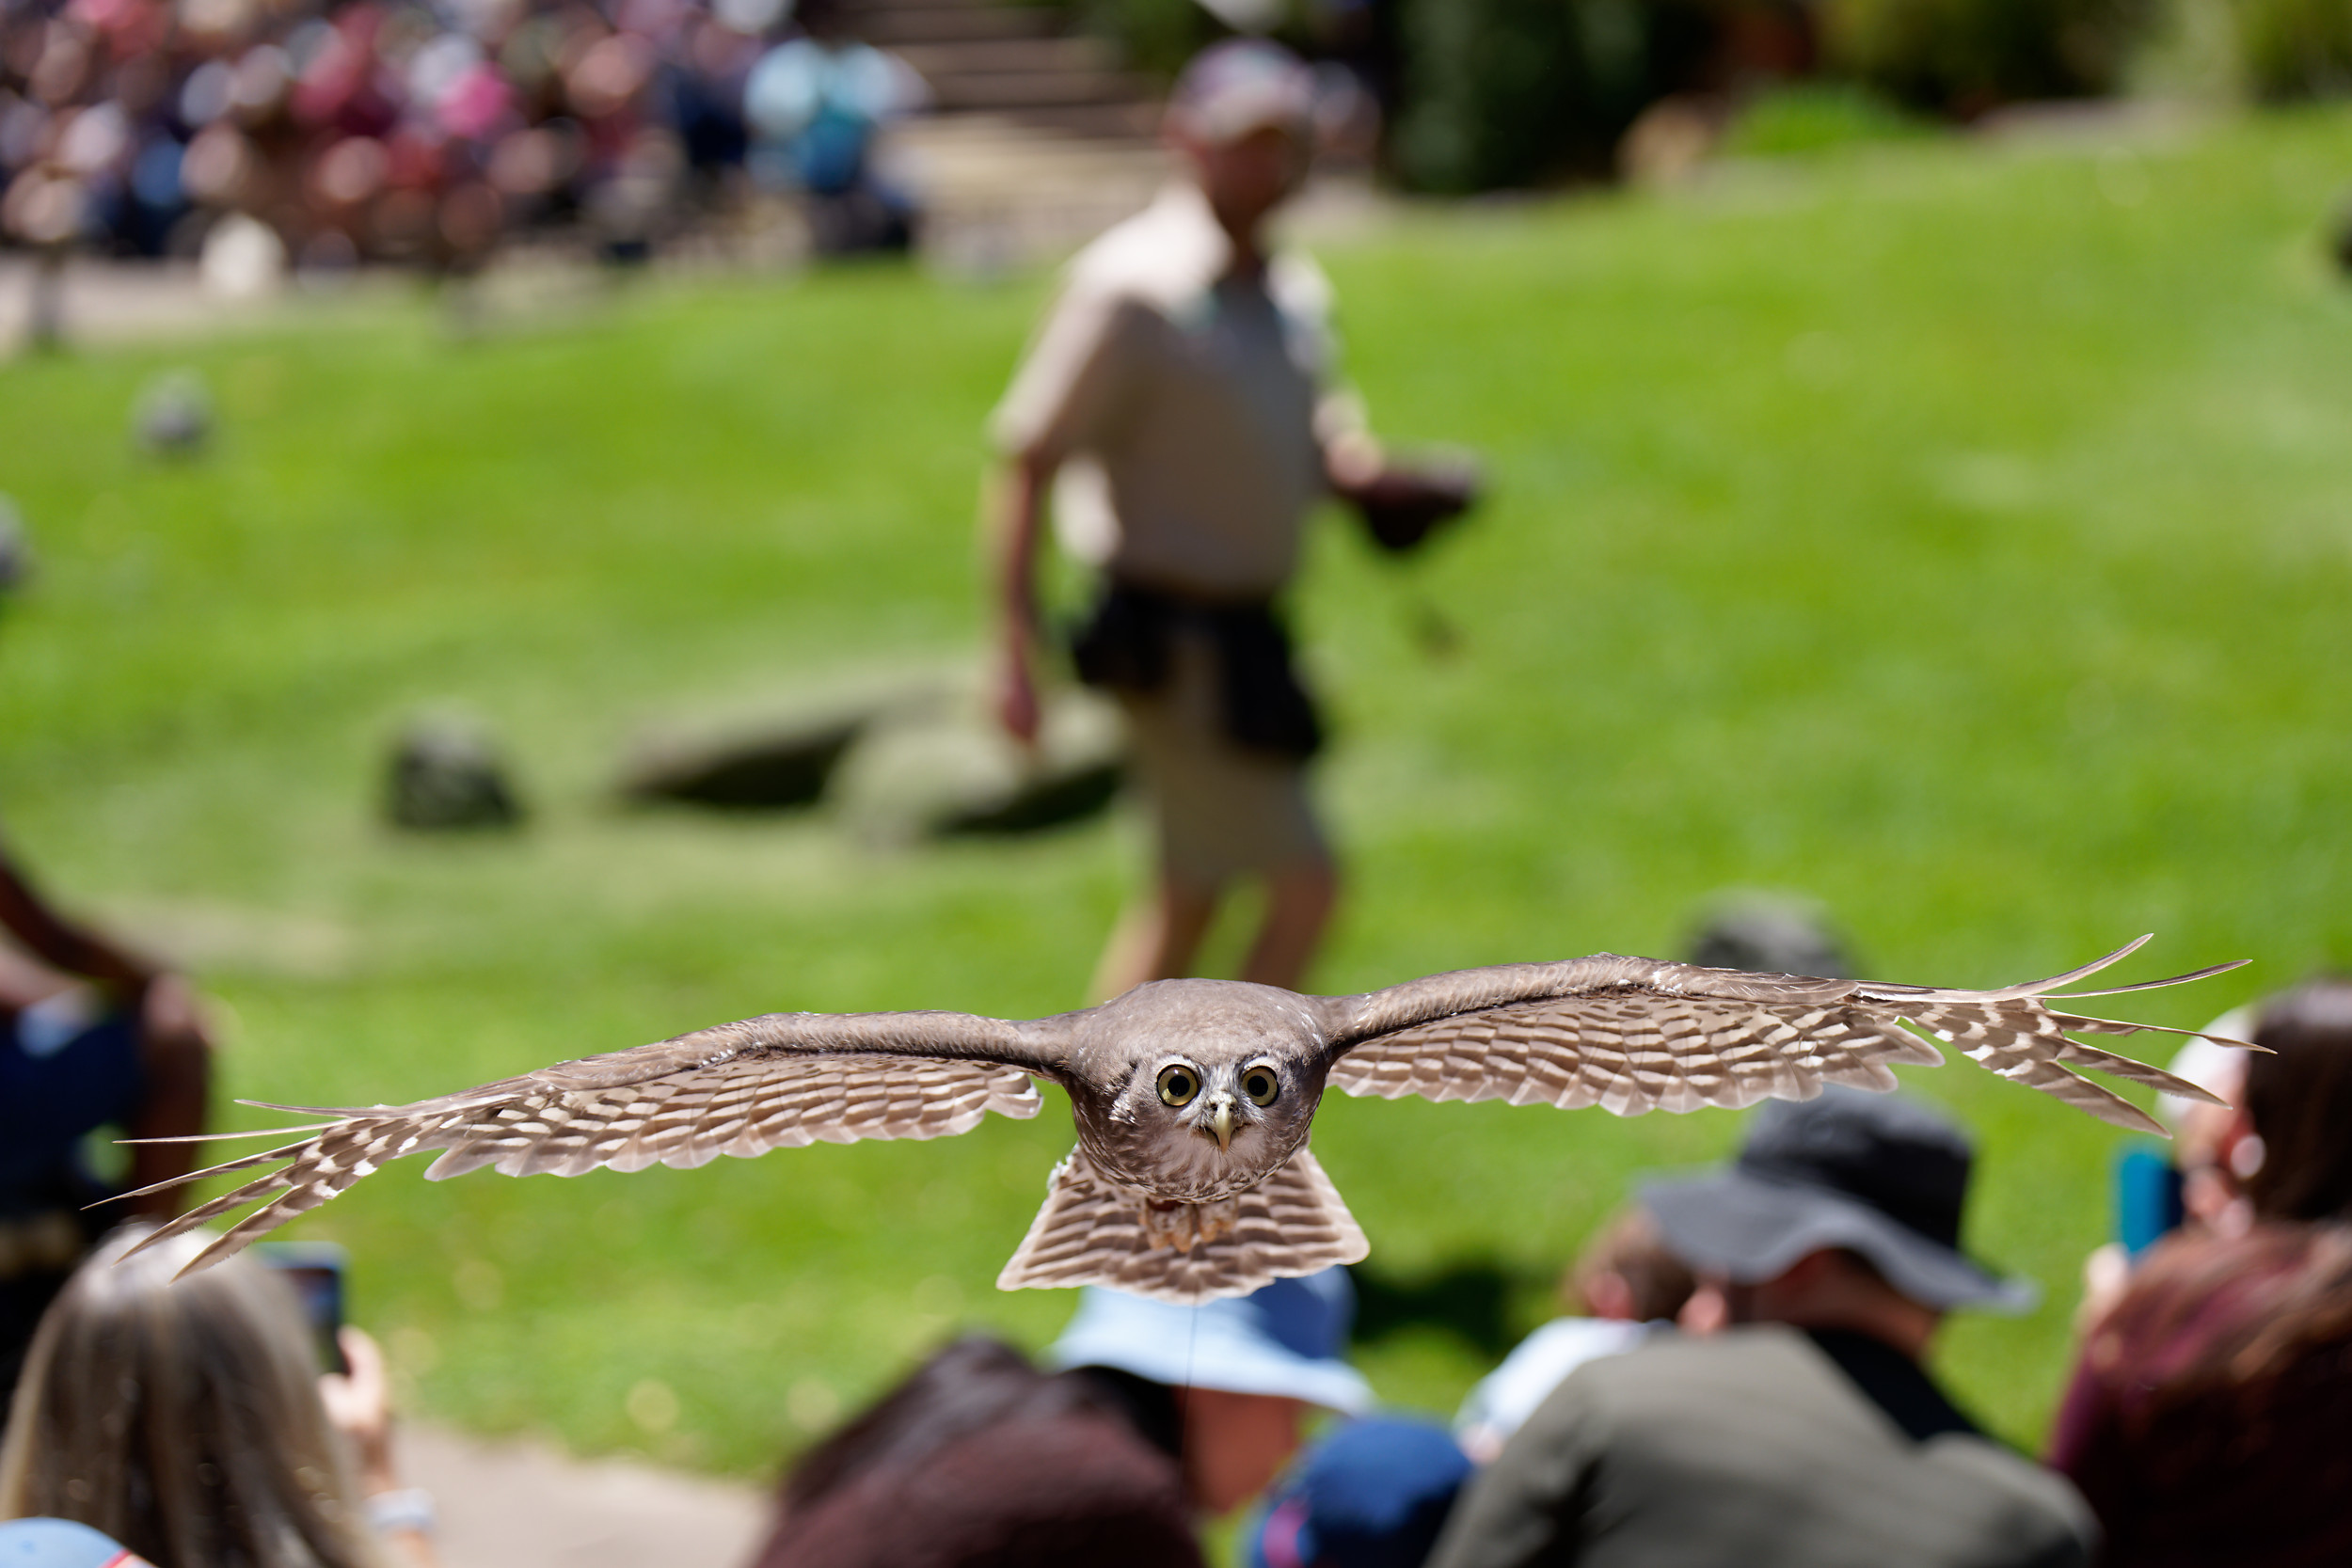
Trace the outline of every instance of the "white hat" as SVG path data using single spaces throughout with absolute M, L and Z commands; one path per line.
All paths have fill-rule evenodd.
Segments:
M 1085 1291 L 1078 1312 L 1059 1339 L 1045 1352 L 1044 1361 L 1058 1370 L 1091 1366 L 1114 1369 L 1163 1385 L 1294 1398 L 1346 1414 L 1359 1414 L 1374 1403 L 1368 1382 L 1343 1358 L 1354 1306 L 1354 1291 L 1343 1268 L 1334 1267 L 1312 1275 L 1278 1280 L 1248 1295 L 1189 1307 L 1091 1286 Z
M 1171 94 L 1167 113 L 1168 124 L 1181 134 L 1212 144 L 1228 144 L 1268 126 L 1307 137 L 1314 125 L 1316 96 L 1312 73 L 1296 56 L 1279 45 L 1253 38 L 1223 40 L 1196 55 L 1182 73 Z

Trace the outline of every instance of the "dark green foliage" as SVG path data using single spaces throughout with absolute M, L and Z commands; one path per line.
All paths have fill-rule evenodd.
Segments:
M 1920 107 L 1968 115 L 2008 102 L 2097 95 L 2118 87 L 2124 67 L 2160 17 L 2156 0 L 1830 0 L 1821 11 L 1824 52 L 1830 67 Z
M 1526 182 L 1574 145 L 1586 59 L 1573 8 L 1557 0 L 1413 0 L 1406 11 L 1406 108 L 1394 132 L 1391 161 L 1407 184 L 1426 191 L 1459 192 Z
M 2238 45 L 2247 87 L 2261 100 L 2278 102 L 2335 95 L 2352 90 L 2352 0 L 2235 0 Z
M 1673 0 L 1402 0 L 1403 105 L 1391 146 L 1391 167 L 1407 187 L 1451 194 L 1518 186 L 1578 173 L 1606 173 L 1619 135 L 1646 103 L 1675 88 L 1704 50 L 1710 31 L 1703 7 Z
M 1206 8 L 1193 0 L 1076 0 L 1070 8 L 1082 29 L 1117 42 L 1130 68 L 1170 81 L 1194 54 L 1225 34 L 1225 29 Z

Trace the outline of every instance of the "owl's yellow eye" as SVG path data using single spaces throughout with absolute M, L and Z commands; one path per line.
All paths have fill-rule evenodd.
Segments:
M 1268 1068 L 1259 1067 L 1249 1069 L 1243 1077 L 1241 1085 L 1245 1095 L 1254 1103 L 1260 1106 L 1269 1106 L 1279 1095 L 1279 1084 L 1275 1073 Z
M 1164 1103 L 1171 1108 L 1180 1108 L 1188 1103 L 1198 1095 L 1200 1079 L 1189 1069 L 1176 1064 L 1162 1069 L 1157 1079 L 1158 1095 Z

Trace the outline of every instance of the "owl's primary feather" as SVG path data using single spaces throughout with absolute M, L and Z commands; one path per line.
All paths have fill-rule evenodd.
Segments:
M 289 1162 L 163 1227 L 156 1240 L 266 1198 L 189 1265 L 198 1268 L 337 1195 L 387 1162 L 424 1148 L 442 1152 L 427 1175 L 437 1180 L 488 1164 L 509 1175 L 683 1165 L 820 1141 L 933 1137 L 969 1131 L 990 1112 L 1027 1118 L 1040 1109 L 1033 1077 L 1069 1091 L 1080 1147 L 1055 1174 L 1045 1205 L 999 1281 L 1006 1288 L 1098 1283 L 1184 1303 L 1213 1299 L 1365 1255 L 1363 1236 L 1304 1145 L 1327 1080 L 1349 1094 L 1602 1107 L 1620 1116 L 1813 1097 L 1829 1082 L 1890 1090 L 1893 1063 L 1940 1064 L 1941 1053 L 1912 1028 L 1956 1046 L 1981 1065 L 2119 1126 L 2162 1134 L 2159 1123 L 2069 1069 L 2080 1066 L 2192 1100 L 2213 1097 L 2167 1072 L 2067 1037 L 2151 1027 L 2052 1010 L 2058 988 L 2082 980 L 2137 948 L 2146 937 L 2087 967 L 2046 981 L 1992 990 L 1944 990 L 1729 971 L 1614 956 L 1454 972 L 1352 997 L 1323 998 L 1207 979 L 1156 982 L 1093 1009 L 1020 1023 L 962 1014 L 767 1015 L 404 1106 L 309 1113 L 331 1118 L 294 1141 L 182 1180 Z M 2118 991 L 2179 984 L 2237 966 L 2224 965 Z
M 2157 1069 L 2068 1038 L 2064 1032 L 2132 1033 L 2151 1026 L 2074 1016 L 2045 1007 L 2055 989 L 2088 977 L 2144 944 L 2145 936 L 2091 964 L 2051 979 L 1996 990 L 1948 990 L 1715 970 L 1649 959 L 1601 956 L 1562 963 L 1501 966 L 1440 975 L 1360 996 L 1346 1024 L 1365 1043 L 1343 1048 L 1330 1080 L 1350 1095 L 1601 1106 L 1618 1116 L 1812 1098 L 1828 1082 L 1883 1091 L 1897 1086 L 1889 1064 L 1942 1065 L 1941 1053 L 1901 1024 L 1907 1023 L 1959 1048 L 1978 1063 L 2120 1127 L 2165 1137 L 2165 1128 L 2126 1101 L 2069 1070 L 2066 1064 L 2094 1068 L 2140 1085 L 2182 1095 L 2184 1081 Z M 2186 983 L 2240 966 L 2231 963 L 2116 990 L 2138 990 Z M 2213 1098 L 2191 1085 L 2188 1098 Z

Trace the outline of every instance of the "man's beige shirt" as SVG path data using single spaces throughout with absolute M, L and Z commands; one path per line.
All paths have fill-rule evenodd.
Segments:
M 1303 524 L 1326 488 L 1317 415 L 1330 359 L 1328 283 L 1305 257 L 1279 254 L 1258 281 L 1226 278 L 1231 245 L 1196 186 L 1173 184 L 1146 211 L 1106 231 L 1072 262 L 1056 303 L 992 423 L 1000 448 L 1062 463 L 1056 515 L 1066 548 L 1124 579 L 1216 596 L 1261 596 L 1279 591 L 1295 570 Z

